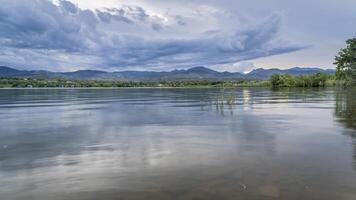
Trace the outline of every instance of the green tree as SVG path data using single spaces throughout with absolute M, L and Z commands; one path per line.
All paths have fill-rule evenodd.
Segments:
M 275 74 L 270 77 L 271 86 L 272 85 L 274 87 L 294 87 L 295 85 L 295 78 L 292 76 L 288 74 Z
M 281 83 L 280 79 L 280 75 L 278 74 L 273 74 L 270 78 L 271 85 L 274 87 L 279 87 Z
M 327 75 L 325 74 L 319 73 L 317 73 L 311 76 L 312 80 L 312 85 L 310 86 L 315 87 L 324 87 L 327 79 Z
M 335 58 L 335 63 L 333 63 L 337 65 L 337 70 L 336 75 L 339 80 L 345 80 L 349 83 L 354 84 L 356 83 L 356 38 L 353 38 L 346 41 L 347 46 L 346 47 L 346 48 L 341 49 L 337 56 Z

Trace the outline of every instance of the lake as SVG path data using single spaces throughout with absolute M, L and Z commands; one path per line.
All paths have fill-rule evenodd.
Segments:
M 356 90 L 316 89 L 288 89 L 274 90 L 261 88 L 239 89 L 148 89 L 0 89 L 0 200 L 60 200 L 103 199 L 108 200 L 125 199 L 183 199 L 207 200 L 212 199 L 291 199 L 356 200 Z M 221 99 L 235 99 L 228 104 Z

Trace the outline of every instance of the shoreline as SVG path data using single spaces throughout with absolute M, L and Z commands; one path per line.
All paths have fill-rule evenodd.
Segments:
M 17 78 L 0 78 L 0 88 L 5 89 L 30 89 L 34 88 L 39 89 L 46 89 L 50 88 L 55 89 L 108 89 L 131 88 L 156 88 L 160 89 L 169 88 L 257 88 L 283 88 L 298 87 L 302 88 L 325 87 L 335 87 L 344 83 L 336 79 L 334 75 L 323 74 L 322 73 L 304 76 L 295 76 L 280 74 L 274 74 L 269 79 L 263 80 L 184 80 L 170 80 L 148 81 L 137 81 L 93 80 L 79 80 L 75 79 L 71 80 L 61 79 L 29 79 L 25 78 L 21 79 Z
M 74 88 L 68 87 L 35 87 L 31 88 L 27 87 L 19 87 L 21 88 L 14 87 L 8 87 L 0 88 L 0 90 L 9 89 L 29 89 L 27 90 L 36 89 L 206 89 L 212 89 L 216 88 L 216 89 L 235 88 L 271 88 L 273 87 L 257 86 L 244 86 L 226 87 L 208 87 L 203 86 L 199 87 L 72 87 Z
M 0 88 L 0 90 L 46 90 L 50 89 L 57 90 L 71 90 L 69 89 L 77 90 L 84 89 L 82 90 L 89 89 L 139 89 L 229 89 L 250 88 L 254 88 L 275 89 L 285 89 L 290 88 L 307 89 L 328 88 L 339 88 L 338 86 L 334 86 L 316 87 L 278 87 L 258 86 L 245 86 L 225 87 L 207 87 L 203 86 L 201 87 L 72 87 L 74 88 L 68 87 L 35 87 L 31 88 L 25 87 L 17 88 L 19 87 L 12 87 Z

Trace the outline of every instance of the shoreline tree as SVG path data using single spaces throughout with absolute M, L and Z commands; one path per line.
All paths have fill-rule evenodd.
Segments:
M 338 54 L 335 58 L 335 63 L 333 63 L 337 65 L 336 71 L 336 75 L 337 79 L 345 81 L 346 84 L 350 85 L 356 85 L 356 38 L 353 38 L 346 41 L 347 46 L 346 47 L 341 49 Z

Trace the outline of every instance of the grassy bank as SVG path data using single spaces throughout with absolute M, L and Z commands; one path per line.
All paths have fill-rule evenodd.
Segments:
M 278 75 L 274 75 L 268 80 L 226 80 L 222 81 L 214 80 L 192 80 L 170 81 L 124 81 L 102 80 L 78 80 L 56 79 L 38 79 L 16 78 L 0 78 L 0 88 L 74 88 L 109 87 L 119 88 L 122 87 L 216 87 L 220 88 L 225 87 L 329 87 L 343 84 L 336 80 L 334 75 L 318 74 L 302 76 Z

